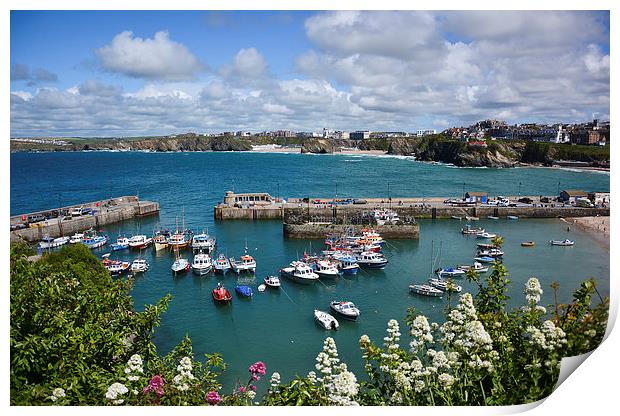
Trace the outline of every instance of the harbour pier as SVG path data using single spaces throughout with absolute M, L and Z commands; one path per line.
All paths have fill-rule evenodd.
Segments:
M 98 228 L 110 224 L 138 217 L 157 215 L 160 209 L 159 203 L 150 201 L 142 201 L 136 196 L 124 196 L 80 204 L 13 216 L 10 218 L 11 232 L 10 238 L 11 242 L 24 241 L 31 243 L 39 241 L 45 236 L 56 238 L 62 236 L 69 236 L 93 228 Z

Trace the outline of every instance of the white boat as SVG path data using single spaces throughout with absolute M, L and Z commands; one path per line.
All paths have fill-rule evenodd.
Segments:
M 140 273 L 145 272 L 149 269 L 149 265 L 147 261 L 145 259 L 137 258 L 132 262 L 131 267 L 131 271 L 135 273 Z
M 355 257 L 348 253 L 341 252 L 339 253 L 335 253 L 333 257 L 337 262 L 337 268 L 341 271 L 343 275 L 356 275 L 359 269 L 359 265 Z
M 442 291 L 462 292 L 462 287 L 456 284 L 451 281 L 447 281 L 440 278 L 428 278 L 429 285 Z
M 175 248 L 181 249 L 185 248 L 189 245 L 189 241 L 184 233 L 180 232 L 176 232 L 175 234 L 171 235 L 168 239 L 168 247 L 169 247 L 174 250 Z
M 139 249 L 148 247 L 152 242 L 152 238 L 145 235 L 136 235 L 129 238 L 128 243 L 129 247 L 133 249 Z
M 437 271 L 437 275 L 440 277 L 460 277 L 464 275 L 465 275 L 465 271 L 461 270 L 462 269 L 454 268 L 450 267 L 450 268 L 441 269 Z
M 376 269 L 382 269 L 388 264 L 388 260 L 380 253 L 368 251 L 363 252 L 355 255 L 356 260 L 359 266 L 367 268 Z
M 212 260 L 209 254 L 203 253 L 199 253 L 194 256 L 193 261 L 191 266 L 194 273 L 200 275 L 208 274 L 212 270 L 213 266 Z
M 262 284 L 258 286 L 258 291 L 260 292 L 264 292 L 266 288 L 266 285 L 264 284 Z
M 230 270 L 231 266 L 229 259 L 222 253 L 220 253 L 214 263 L 214 269 L 216 273 L 218 272 L 224 274 L 228 272 Z
M 479 219 L 479 217 L 471 216 L 465 216 L 466 220 L 471 221 L 478 221 Z
M 52 238 L 48 236 L 44 236 L 39 244 L 39 248 L 42 249 L 47 249 L 59 247 L 66 244 L 70 241 L 70 237 L 64 237 Z
M 443 291 L 426 284 L 410 284 L 409 287 L 410 292 L 422 295 L 434 297 L 441 297 L 444 293 Z
M 486 218 L 493 220 L 499 220 L 499 217 L 495 216 L 489 216 Z
M 336 278 L 340 276 L 340 272 L 335 264 L 329 261 L 325 260 L 318 260 L 312 263 L 312 267 L 315 273 L 319 275 L 320 278 Z
M 275 288 L 279 288 L 281 285 L 279 277 L 271 275 L 265 278 L 264 279 L 264 284 L 270 287 Z
M 495 248 L 490 248 L 492 249 L 482 249 L 478 251 L 478 256 L 498 257 L 502 257 L 505 253 L 499 249 Z
M 507 216 L 507 219 L 512 220 L 517 220 L 520 218 L 517 216 Z
M 469 224 L 468 224 L 460 231 L 465 235 L 476 235 L 480 233 L 484 233 L 486 229 L 482 228 L 475 228 L 473 227 Z
M 116 241 L 117 242 L 110 245 L 113 251 L 116 251 L 126 249 L 129 247 L 129 239 L 125 237 L 121 237 L 119 236 Z
M 462 220 L 462 217 L 458 216 L 451 216 L 451 219 Z
M 82 242 L 88 247 L 91 249 L 93 249 L 101 247 L 106 244 L 107 244 L 108 240 L 108 236 L 105 236 L 94 235 L 90 236 L 85 236 Z
M 487 272 L 489 268 L 485 266 L 478 262 L 474 262 L 474 264 L 472 265 L 460 265 L 456 267 L 466 272 L 470 270 L 471 270 L 475 271 L 479 273 L 483 273 Z
M 252 256 L 248 254 L 247 243 L 244 249 L 244 254 L 237 261 L 234 257 L 230 259 L 231 268 L 237 275 L 244 271 L 248 271 L 255 274 L 256 266 L 256 261 Z
M 353 302 L 347 301 L 331 301 L 330 304 L 330 308 L 338 314 L 346 319 L 355 320 L 359 317 L 360 313 L 359 309 L 355 305 Z
M 70 237 L 69 243 L 74 244 L 79 243 L 83 241 L 84 235 L 83 233 L 76 233 Z
M 497 235 L 492 233 L 486 232 L 480 232 L 482 233 L 477 233 L 477 238 L 486 239 L 490 239 L 496 237 Z
M 210 253 L 214 250 L 216 243 L 215 239 L 205 232 L 193 236 L 192 241 L 192 250 L 196 252 L 203 252 Z
M 282 275 L 300 283 L 311 283 L 319 279 L 319 275 L 315 273 L 309 265 L 304 262 L 298 261 L 293 261 L 289 266 L 281 269 L 280 271 Z
M 157 234 L 153 239 L 154 246 L 156 251 L 159 251 L 168 248 L 168 238 L 166 235 L 162 234 Z
M 478 256 L 480 257 L 475 257 L 474 260 L 481 263 L 493 263 L 496 259 L 492 257 L 486 256 Z
M 552 240 L 548 241 L 553 245 L 560 246 L 573 246 L 575 242 L 568 239 L 564 239 L 566 240 Z
M 111 274 L 116 275 L 121 274 L 129 270 L 131 266 L 129 262 L 116 260 L 110 260 L 106 257 L 103 261 L 104 266 Z
M 317 310 L 314 310 L 314 315 L 315 321 L 325 329 L 332 330 L 336 330 L 339 328 L 339 324 L 336 318 L 325 312 Z
M 190 267 L 190 264 L 188 260 L 183 258 L 177 258 L 173 264 L 171 265 L 171 269 L 175 274 L 179 272 L 185 272 L 189 271 Z
M 380 225 L 393 224 L 397 224 L 400 220 L 398 214 L 394 211 L 387 209 L 381 210 L 373 210 L 373 217 L 379 226 Z

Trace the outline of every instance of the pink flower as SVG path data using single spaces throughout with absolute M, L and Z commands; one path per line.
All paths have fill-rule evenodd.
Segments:
M 148 385 L 144 389 L 142 393 L 147 394 L 151 392 L 155 393 L 160 399 L 164 394 L 164 382 L 163 378 L 159 375 L 155 375 L 150 380 Z
M 259 361 L 253 364 L 249 367 L 249 372 L 253 374 L 257 374 L 264 375 L 266 374 L 266 367 L 264 363 Z
M 250 388 L 253 390 L 251 391 L 256 391 L 256 386 L 255 385 L 251 385 Z
M 246 390 L 246 388 L 244 386 L 240 386 L 242 387 L 239 387 L 239 391 L 240 393 L 244 393 Z
M 221 400 L 221 398 L 219 394 L 215 391 L 212 391 L 208 392 L 206 399 L 209 404 L 213 405 L 217 405 Z
M 251 378 L 253 381 L 257 381 L 261 379 L 260 378 L 258 375 L 254 374 L 252 374 Z

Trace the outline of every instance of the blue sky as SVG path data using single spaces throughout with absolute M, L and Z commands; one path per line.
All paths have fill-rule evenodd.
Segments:
M 587 120 L 596 112 L 600 118 L 609 118 L 609 16 L 608 12 L 350 12 L 250 11 L 223 12 L 139 11 L 12 11 L 11 18 L 11 132 L 13 136 L 91 136 L 167 134 L 189 131 L 205 132 L 284 129 L 318 131 L 325 127 L 335 129 L 406 130 L 464 125 L 489 117 L 515 122 L 566 122 Z

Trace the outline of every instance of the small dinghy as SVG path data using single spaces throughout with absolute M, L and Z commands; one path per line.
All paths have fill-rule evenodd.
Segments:
M 212 292 L 213 299 L 218 302 L 225 303 L 226 303 L 232 300 L 232 296 L 228 290 L 220 283 L 218 283 L 218 285 Z
M 281 285 L 279 277 L 275 276 L 269 276 L 265 278 L 264 279 L 264 285 L 274 288 L 279 288 Z
M 330 330 L 336 330 L 339 328 L 339 324 L 336 318 L 325 312 L 317 310 L 314 310 L 314 315 L 315 321 L 325 329 Z
M 482 257 L 475 257 L 474 260 L 479 262 L 482 263 L 493 263 L 496 259 L 492 257 L 484 256 L 480 256 Z
M 264 284 L 262 284 L 258 286 L 258 291 L 260 292 L 264 292 L 266 288 L 266 285 Z
M 476 271 L 476 272 L 480 273 L 484 273 L 488 271 L 488 267 L 484 266 L 480 263 L 476 262 L 472 265 L 460 265 L 456 267 L 466 272 L 470 270 Z
M 521 246 L 526 247 L 531 247 L 535 246 L 535 242 L 533 241 L 525 241 L 527 242 L 523 242 L 522 241 Z
M 461 270 L 462 269 L 455 268 L 449 267 L 451 268 L 448 268 L 437 270 L 437 275 L 441 277 L 447 276 L 448 277 L 460 277 L 464 275 L 465 275 L 465 271 Z
M 245 297 L 252 297 L 253 293 L 251 287 L 250 287 L 246 285 L 237 285 L 235 288 L 235 292 L 239 295 Z
M 359 309 L 355 306 L 353 302 L 347 301 L 331 301 L 330 304 L 330 308 L 334 311 L 339 315 L 346 319 L 355 320 L 359 317 L 360 313 Z
M 517 220 L 520 218 L 517 216 L 507 216 L 507 219 L 510 220 Z
M 409 286 L 410 292 L 426 296 L 437 297 L 442 296 L 444 292 L 441 290 L 426 284 L 413 284 Z
M 570 246 L 574 245 L 574 241 L 568 240 L 570 239 L 567 239 L 563 240 L 552 240 L 548 241 L 553 245 L 558 246 Z
M 438 289 L 443 291 L 460 292 L 462 291 L 462 287 L 459 285 L 455 284 L 451 281 L 449 282 L 440 278 L 439 279 L 435 278 L 429 278 L 428 281 L 430 286 L 431 286 Z

